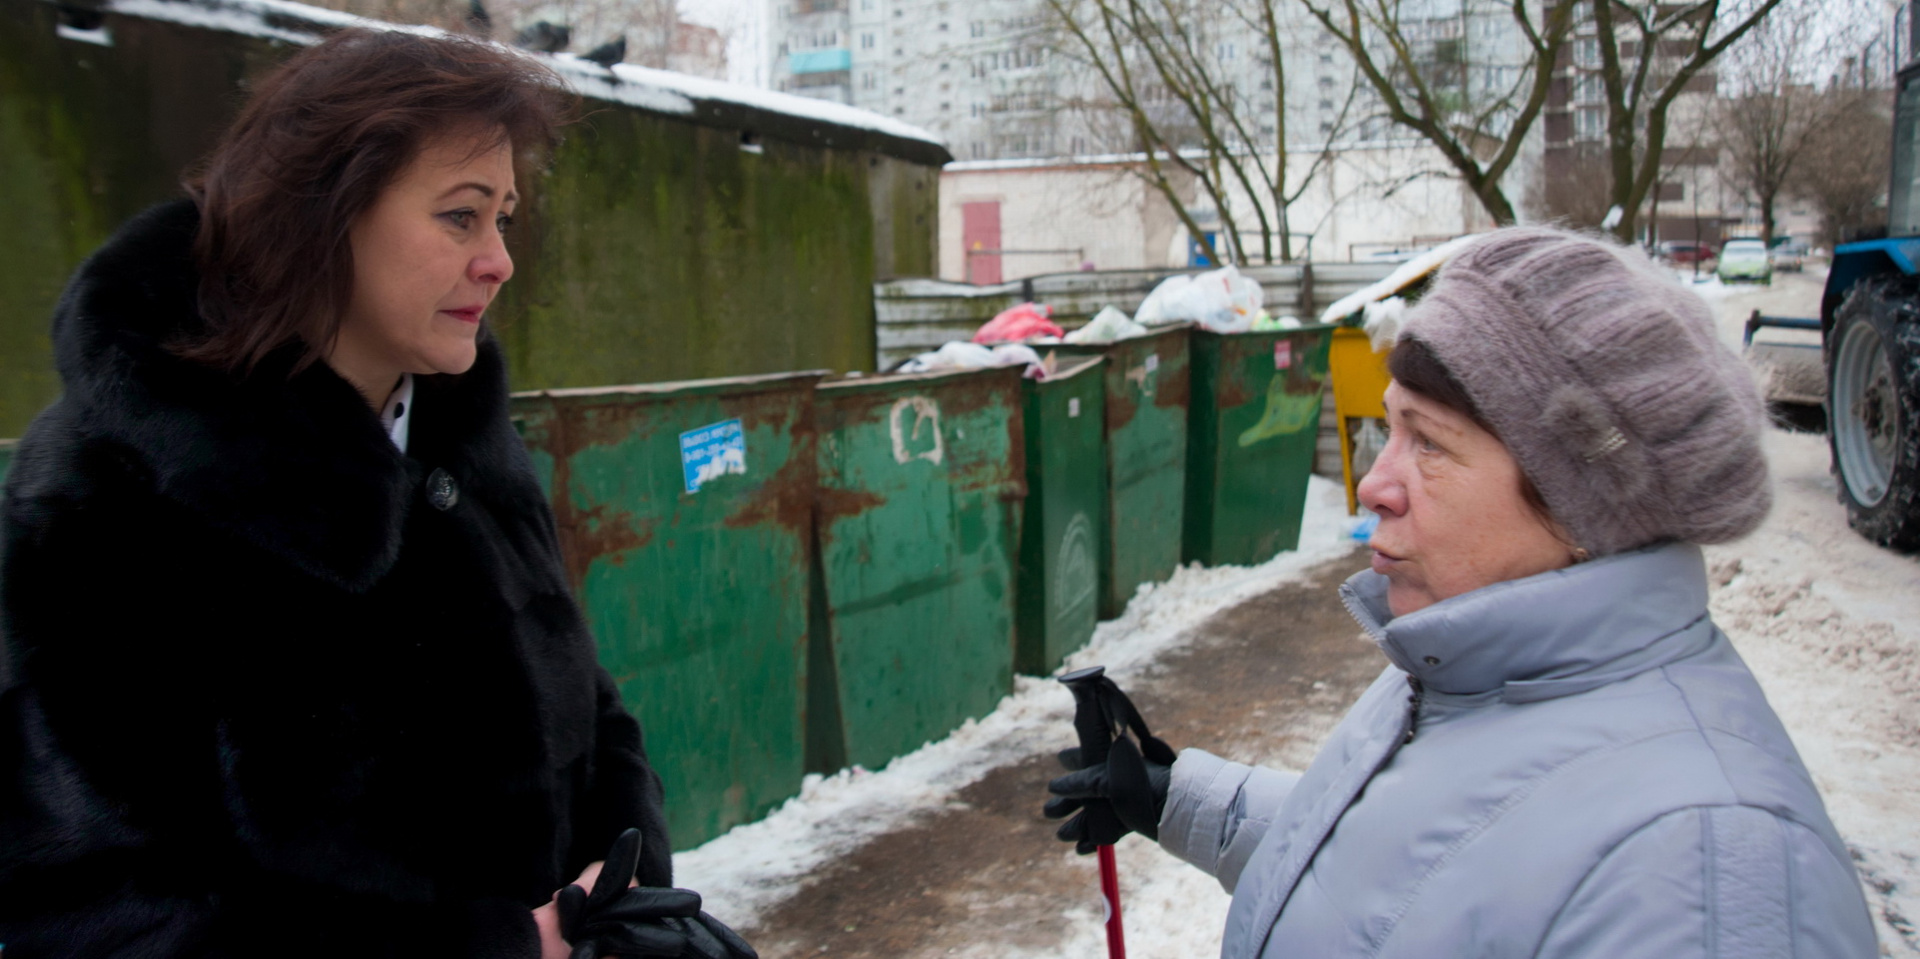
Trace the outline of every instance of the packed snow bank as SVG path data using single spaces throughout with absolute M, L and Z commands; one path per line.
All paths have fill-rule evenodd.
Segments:
M 953 801 L 956 793 L 996 767 L 1071 744 L 1071 698 L 1050 678 L 1016 677 L 1015 689 L 991 714 L 874 772 L 856 767 L 829 777 L 809 776 L 799 795 L 759 822 L 741 826 L 701 846 L 674 856 L 676 882 L 703 893 L 708 910 L 736 927 L 752 925 L 766 908 L 793 895 L 817 869 L 872 838 Z M 1188 640 L 1192 629 L 1214 614 L 1265 592 L 1350 549 L 1343 492 L 1337 484 L 1317 476 L 1310 480 L 1299 548 L 1256 567 L 1181 568 L 1166 583 L 1143 585 L 1119 619 L 1100 624 L 1090 644 L 1070 657 L 1063 670 L 1102 663 L 1124 688 L 1133 676 Z M 1201 929 L 1216 952 L 1227 899 L 1212 879 L 1162 853 L 1153 843 L 1130 839 L 1122 845 L 1129 859 L 1122 887 L 1143 912 L 1139 921 L 1129 917 L 1129 939 L 1140 941 L 1139 955 L 1173 956 L 1182 950 L 1154 948 L 1157 927 L 1188 941 Z M 1200 893 L 1218 902 L 1219 917 L 1181 914 L 1176 905 Z M 1146 917 L 1164 908 L 1172 911 L 1157 924 Z M 1100 908 L 1089 883 L 1089 915 Z M 984 955 L 1007 955 L 983 942 Z M 1150 863 L 1165 859 L 1165 870 Z

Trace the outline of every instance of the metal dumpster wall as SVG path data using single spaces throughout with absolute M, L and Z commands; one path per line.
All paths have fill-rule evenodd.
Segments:
M 568 390 L 516 395 L 513 412 L 554 510 L 564 560 L 605 664 L 643 727 L 650 758 L 666 784 L 669 826 L 677 849 L 690 847 L 761 815 L 798 791 L 803 772 L 809 551 L 816 446 L 811 416 L 816 373 L 593 390 Z M 737 459 L 702 455 L 738 446 Z
M 829 771 L 851 763 L 876 768 L 990 710 L 1012 687 L 1015 576 L 1025 472 L 1020 370 L 1011 368 L 961 373 L 863 379 L 821 386 L 815 409 L 819 431 L 819 488 L 816 501 L 820 580 L 816 597 L 814 683 L 809 767 Z

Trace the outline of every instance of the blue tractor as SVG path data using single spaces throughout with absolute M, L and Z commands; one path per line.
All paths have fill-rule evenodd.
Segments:
M 1840 245 L 1835 250 L 1817 321 L 1754 316 L 1748 325 L 1749 339 L 1755 326 L 1817 327 L 1821 333 L 1827 428 L 1840 497 L 1853 529 L 1880 544 L 1907 551 L 1920 550 L 1920 59 L 1911 60 L 1898 73 L 1894 119 L 1887 238 Z M 1909 49 L 1920 50 L 1920 18 L 1911 18 L 1914 43 Z

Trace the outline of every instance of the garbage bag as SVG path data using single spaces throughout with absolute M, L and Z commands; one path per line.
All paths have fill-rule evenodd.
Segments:
M 1010 366 L 1024 366 L 1030 370 L 1042 366 L 1043 360 L 1032 348 L 1019 344 L 1008 344 L 992 347 L 961 341 L 952 341 L 936 350 L 920 354 L 898 367 L 897 372 L 914 373 Z
M 1193 276 L 1169 277 L 1153 290 L 1136 313 L 1138 322 L 1149 324 L 1192 321 L 1211 331 L 1223 333 L 1242 332 L 1250 329 L 1254 318 L 1262 309 L 1264 294 L 1258 282 L 1242 275 L 1232 265 Z
M 1075 344 L 1104 343 L 1148 333 L 1147 327 L 1129 318 L 1123 311 L 1111 306 L 1105 306 L 1084 326 L 1065 335 L 1065 342 Z
M 1051 308 L 1042 304 L 1022 303 L 1000 313 L 978 330 L 971 340 L 977 344 L 988 344 L 1020 341 L 1039 336 L 1059 337 L 1063 335 L 1063 329 L 1050 320 Z
M 1261 310 L 1255 317 L 1250 327 L 1253 332 L 1264 332 L 1299 328 L 1302 324 L 1299 318 L 1290 314 L 1274 317 Z

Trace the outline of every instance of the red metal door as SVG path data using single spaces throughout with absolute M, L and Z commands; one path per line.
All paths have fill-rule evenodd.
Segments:
M 1003 281 L 1001 258 L 997 252 L 1001 248 L 1000 201 L 967 202 L 962 205 L 963 223 L 963 241 L 966 254 L 966 275 L 968 282 L 975 284 L 997 284 Z

